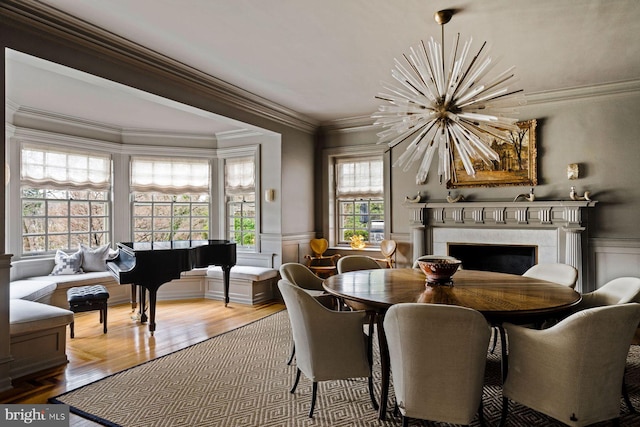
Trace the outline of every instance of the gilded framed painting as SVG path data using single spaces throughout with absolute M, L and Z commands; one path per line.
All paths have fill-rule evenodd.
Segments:
M 500 160 L 487 165 L 481 160 L 474 161 L 476 176 L 470 176 L 466 173 L 461 160 L 455 151 L 452 167 L 454 173 L 451 179 L 447 184 L 447 188 L 474 187 L 516 186 L 520 185 L 533 186 L 537 185 L 537 157 L 536 134 L 536 119 L 518 122 L 519 132 L 510 132 L 509 141 L 502 141 L 494 140 L 490 147 L 499 154 Z

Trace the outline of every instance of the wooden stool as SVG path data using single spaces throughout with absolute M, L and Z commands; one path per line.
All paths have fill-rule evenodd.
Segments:
M 91 311 L 96 310 L 100 310 L 100 321 L 103 325 L 103 333 L 107 334 L 107 302 L 109 294 L 105 286 L 99 285 L 75 287 L 68 289 L 67 296 L 69 304 L 69 310 L 75 313 Z M 74 322 L 70 322 L 70 337 L 74 339 Z

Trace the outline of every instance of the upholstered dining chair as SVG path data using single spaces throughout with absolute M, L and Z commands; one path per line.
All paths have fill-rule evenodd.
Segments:
M 570 426 L 583 426 L 606 420 L 618 419 L 620 410 L 620 400 L 627 354 L 635 331 L 640 319 L 640 304 L 630 303 L 585 309 L 573 314 L 551 328 L 538 330 L 506 323 L 504 327 L 507 333 L 509 345 L 509 364 L 507 376 L 503 388 L 503 410 L 501 426 L 506 422 L 509 400 L 517 402 L 556 419 Z
M 582 299 L 575 310 L 580 310 L 593 307 L 617 304 L 621 304 L 631 302 L 640 302 L 640 278 L 634 277 L 620 277 L 610 281 L 594 291 L 582 295 Z
M 368 256 L 358 255 L 349 255 L 340 258 L 337 262 L 337 270 L 339 274 L 352 271 L 374 269 L 378 269 L 382 268 L 380 264 L 373 258 Z
M 575 288 L 578 275 L 578 271 L 571 265 L 560 263 L 541 263 L 533 266 L 526 271 L 522 275 L 526 277 L 530 277 L 548 281 L 564 285 L 573 289 Z
M 384 258 L 380 259 L 376 259 L 376 261 L 380 262 L 385 264 L 387 268 L 393 268 L 395 261 L 394 256 L 397 250 L 397 241 L 390 239 L 385 239 L 380 242 L 380 252 Z
M 488 323 L 480 312 L 472 309 L 453 305 L 406 303 L 393 305 L 387 312 L 384 321 L 384 329 L 387 337 L 393 382 L 397 405 L 403 417 L 403 426 L 408 426 L 410 418 L 469 425 L 477 413 L 482 425 L 482 396 L 487 349 L 491 332 Z
M 306 292 L 328 308 L 333 309 L 337 308 L 337 304 L 336 299 L 325 291 L 322 285 L 324 280 L 312 272 L 309 268 L 302 264 L 298 263 L 285 263 L 280 266 L 279 271 L 282 278 L 301 288 Z M 286 364 L 291 364 L 295 355 L 295 345 L 292 345 L 291 353 Z
M 366 377 L 368 381 L 369 392 L 373 407 L 377 410 L 378 406 L 373 393 L 373 382 L 371 369 L 372 363 L 367 351 L 367 341 L 362 329 L 367 313 L 360 311 L 333 311 L 326 308 L 302 289 L 281 278 L 278 285 L 288 312 L 297 353 L 296 360 L 297 374 L 291 393 L 295 392 L 302 373 L 313 382 L 309 418 L 313 417 L 317 394 L 318 382 L 323 381 Z

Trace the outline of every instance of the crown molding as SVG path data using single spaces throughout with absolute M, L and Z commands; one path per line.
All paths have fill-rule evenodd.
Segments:
M 640 79 L 625 81 L 604 83 L 596 85 L 561 89 L 529 93 L 525 94 L 526 105 L 530 105 L 543 104 L 576 100 L 618 96 L 632 94 L 640 92 Z M 364 131 L 374 129 L 373 120 L 370 116 L 360 116 L 323 122 L 320 127 L 320 131 L 343 133 Z
M 171 80 L 196 92 L 206 94 L 227 105 L 290 127 L 307 132 L 314 132 L 320 123 L 315 120 L 271 101 L 154 51 L 52 7 L 34 0 L 3 0 L 0 4 L 0 12 L 4 17 L 13 20 L 19 26 L 44 32 L 49 37 L 59 39 L 82 47 L 100 55 L 106 56 L 116 63 L 126 63 L 140 70 L 146 70 Z
M 187 139 L 197 141 L 207 141 L 209 142 L 217 140 L 216 135 L 210 133 L 206 133 L 167 131 L 160 131 L 156 129 L 124 128 L 110 125 L 100 122 L 83 119 L 76 117 L 48 111 L 22 106 L 17 109 L 16 114 L 22 117 L 48 123 L 85 130 L 95 134 L 97 133 L 110 136 L 111 140 L 119 142 L 123 142 L 130 137 L 137 137 L 171 139 Z
M 573 100 L 615 96 L 636 93 L 640 91 L 640 79 L 615 82 L 610 82 L 594 85 L 560 89 L 547 91 L 535 92 L 524 95 L 528 105 L 543 104 L 548 103 L 569 101 Z

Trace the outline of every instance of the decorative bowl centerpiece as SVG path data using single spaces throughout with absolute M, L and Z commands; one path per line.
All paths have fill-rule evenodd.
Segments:
M 419 267 L 426 276 L 427 284 L 451 284 L 452 280 L 451 278 L 457 270 L 461 264 L 461 261 L 452 257 L 433 255 L 435 256 L 424 257 L 418 261 Z

